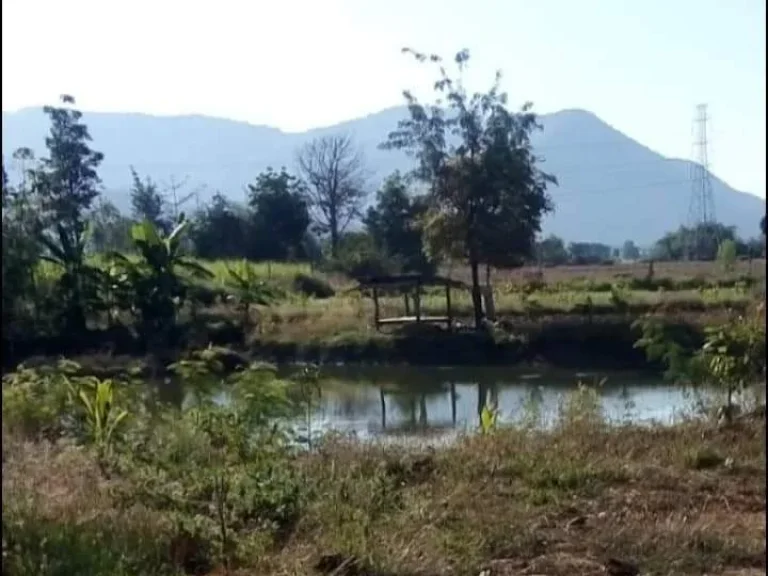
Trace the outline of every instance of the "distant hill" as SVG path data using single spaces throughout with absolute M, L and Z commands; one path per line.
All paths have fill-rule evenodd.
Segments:
M 84 118 L 90 129 L 95 148 L 106 155 L 100 172 L 107 196 L 123 209 L 128 208 L 129 165 L 160 183 L 186 180 L 186 193 L 198 188 L 200 200 L 205 202 L 216 190 L 235 200 L 243 200 L 245 185 L 267 166 L 293 168 L 295 150 L 315 136 L 340 132 L 350 133 L 364 150 L 369 168 L 373 171 L 372 188 L 394 170 L 408 171 L 413 162 L 402 153 L 382 151 L 376 148 L 406 113 L 405 108 L 392 108 L 338 125 L 297 134 L 283 132 L 274 128 L 203 116 L 162 117 L 128 113 L 85 113 Z M 581 110 L 567 110 L 540 117 L 545 130 L 534 137 L 536 152 L 545 158 L 544 169 L 557 177 L 560 185 L 550 191 L 557 210 L 544 221 L 544 232 L 557 234 L 568 241 L 594 241 L 620 246 L 627 238 L 646 246 L 687 220 L 691 185 L 688 178 L 691 162 L 663 157 L 606 124 L 594 114 Z M 736 226 L 740 234 L 749 237 L 759 234 L 759 219 L 765 212 L 765 200 L 748 193 L 735 190 L 713 177 L 713 192 L 718 221 Z M 48 128 L 47 119 L 39 108 L 2 114 L 2 147 L 11 179 L 15 170 L 9 158 L 12 151 L 21 146 L 31 147 L 38 156 L 44 152 L 43 144 Z

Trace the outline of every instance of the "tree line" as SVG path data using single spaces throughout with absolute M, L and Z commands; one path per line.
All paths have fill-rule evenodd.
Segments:
M 517 266 L 536 262 L 546 264 L 603 262 L 615 257 L 638 258 L 641 251 L 629 240 L 619 251 L 597 243 L 565 243 L 554 235 L 538 241 L 542 218 L 554 208 L 547 189 L 557 184 L 555 176 L 542 171 L 531 146 L 530 135 L 541 128 L 530 103 L 518 111 L 509 111 L 498 73 L 487 91 L 469 94 L 462 81 L 470 57 L 466 49 L 453 57 L 454 75 L 440 57 L 405 49 L 405 53 L 436 69 L 433 102 L 422 103 L 408 91 L 403 92 L 410 116 L 396 126 L 381 145 L 383 149 L 404 151 L 415 160 L 416 168 L 408 174 L 394 173 L 384 181 L 367 211 L 370 178 L 362 153 L 348 135 L 318 138 L 297 151 L 295 170 L 268 168 L 247 185 L 247 201 L 236 204 L 220 193 L 186 218 L 155 182 L 131 169 L 131 214 L 124 215 L 102 195 L 98 169 L 104 156 L 91 148 L 91 138 L 72 97 L 64 96 L 60 106 L 43 108 L 50 122 L 46 157 L 35 159 L 29 149 L 16 150 L 13 157 L 27 165 L 19 182 L 9 183 L 3 164 L 3 312 L 16 310 L 23 295 L 32 293 L 35 266 L 44 259 L 61 269 L 57 299 L 68 302 L 63 322 L 70 330 L 83 331 L 90 302 L 95 299 L 89 255 L 146 251 L 149 236 L 166 245 L 183 220 L 185 234 L 173 237 L 174 245 L 199 258 L 310 261 L 337 268 L 353 276 L 399 272 L 433 273 L 441 262 L 462 261 L 470 265 L 476 325 L 483 321 L 479 271 Z M 652 256 L 663 259 L 714 258 L 723 240 L 737 241 L 733 230 L 719 225 L 713 230 L 680 230 L 659 240 Z M 360 221 L 363 228 L 351 230 L 352 223 Z

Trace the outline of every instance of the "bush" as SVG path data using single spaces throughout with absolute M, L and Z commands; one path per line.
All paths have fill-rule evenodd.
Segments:
M 294 278 L 293 283 L 293 287 L 295 291 L 306 296 L 322 299 L 334 297 L 336 291 L 325 279 L 315 276 L 299 273 Z

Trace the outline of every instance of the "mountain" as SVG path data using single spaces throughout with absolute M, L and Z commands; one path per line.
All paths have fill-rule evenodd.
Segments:
M 340 124 L 301 133 L 286 133 L 274 128 L 203 116 L 177 116 L 165 117 L 124 113 L 84 113 L 84 119 L 90 129 L 94 148 L 106 154 L 100 172 L 107 196 L 123 210 L 129 206 L 130 166 L 161 184 L 184 183 L 180 196 L 195 190 L 202 202 L 218 191 L 235 200 L 243 200 L 245 185 L 267 166 L 293 168 L 296 149 L 316 136 L 342 132 L 351 134 L 362 148 L 372 173 L 371 186 L 373 190 L 386 175 L 397 169 L 407 172 L 413 162 L 402 153 L 379 150 L 377 146 L 406 114 L 405 108 L 393 108 Z M 557 177 L 560 186 L 550 189 L 556 210 L 544 220 L 544 233 L 554 233 L 569 241 L 593 241 L 618 246 L 628 239 L 645 246 L 687 221 L 692 185 L 689 175 L 693 164 L 689 161 L 664 157 L 608 125 L 592 113 L 581 110 L 566 110 L 540 117 L 544 130 L 534 135 L 533 143 L 538 154 L 544 157 L 543 169 Z M 711 182 L 717 217 L 724 224 L 736 226 L 740 234 L 749 238 L 759 233 L 759 219 L 765 212 L 765 200 L 748 193 L 736 191 L 713 175 Z M 26 146 L 43 156 L 48 122 L 40 109 L 25 109 L 15 112 L 2 112 L 2 148 L 6 159 L 17 147 Z M 6 168 L 12 181 L 18 169 L 9 158 Z

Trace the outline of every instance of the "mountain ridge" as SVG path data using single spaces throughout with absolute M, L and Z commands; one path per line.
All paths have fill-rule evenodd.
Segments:
M 130 166 L 161 184 L 188 179 L 187 193 L 197 187 L 202 202 L 218 191 L 235 201 L 243 201 L 245 186 L 267 167 L 293 169 L 296 149 L 313 138 L 340 132 L 350 134 L 361 148 L 372 172 L 371 191 L 393 170 L 408 171 L 414 164 L 403 152 L 379 150 L 378 146 L 407 114 L 406 107 L 391 107 L 362 117 L 301 132 L 285 132 L 278 128 L 200 114 L 166 115 L 82 111 L 93 138 L 93 147 L 106 155 L 100 171 L 106 196 L 124 211 L 129 206 Z M 555 204 L 555 212 L 545 217 L 542 232 L 556 234 L 568 241 L 596 241 L 618 246 L 627 238 L 646 246 L 687 220 L 692 184 L 689 178 L 691 161 L 663 156 L 584 109 L 566 109 L 538 117 L 545 130 L 533 134 L 532 141 L 536 153 L 544 157 L 542 169 L 557 176 L 560 185 L 549 190 Z M 747 192 L 737 191 L 712 174 L 711 180 L 718 221 L 735 226 L 741 235 L 749 237 L 759 234 L 759 217 L 765 213 L 765 200 Z M 10 112 L 3 111 L 2 138 L 4 153 L 26 145 L 38 156 L 42 155 L 48 122 L 41 109 L 29 107 Z M 17 170 L 9 157 L 6 168 L 12 181 Z

